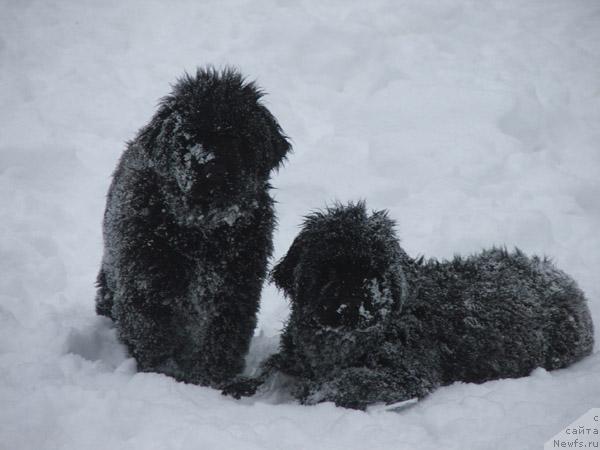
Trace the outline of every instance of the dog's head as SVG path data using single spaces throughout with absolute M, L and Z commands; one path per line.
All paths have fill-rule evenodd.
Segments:
M 406 255 L 400 247 L 394 232 L 394 222 L 387 217 L 385 210 L 368 214 L 363 202 L 344 206 L 340 205 L 307 216 L 302 229 L 286 255 L 280 260 L 271 273 L 272 281 L 291 299 L 293 312 L 316 321 L 322 326 L 335 327 L 364 328 L 379 322 L 392 312 L 400 307 L 405 297 L 406 283 L 402 268 L 402 262 Z
M 232 69 L 220 71 L 210 69 L 198 69 L 195 75 L 186 75 L 174 85 L 172 93 L 163 99 L 158 111 L 149 125 L 141 131 L 140 138 L 150 157 L 167 174 L 173 176 L 184 194 L 205 199 L 212 197 L 231 197 L 247 191 L 254 186 L 258 189 L 263 189 L 268 180 L 271 170 L 280 166 L 291 148 L 277 121 L 260 101 L 263 94 L 253 82 L 246 82 L 239 72 Z

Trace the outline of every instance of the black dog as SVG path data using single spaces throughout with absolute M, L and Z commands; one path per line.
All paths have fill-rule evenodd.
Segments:
M 332 401 L 341 406 L 362 409 L 375 402 L 390 403 L 423 396 L 438 386 L 458 381 L 475 382 L 528 375 L 535 367 L 555 369 L 567 366 L 590 353 L 593 346 L 593 327 L 584 296 L 573 280 L 546 259 L 529 258 L 517 250 L 511 253 L 501 249 L 492 249 L 471 257 L 444 262 L 412 260 L 400 248 L 393 229 L 393 223 L 383 211 L 367 215 L 363 203 L 341 206 L 309 216 L 287 254 L 272 271 L 272 278 L 291 301 L 292 312 L 282 336 L 280 352 L 267 361 L 263 375 L 257 379 L 230 385 L 227 391 L 237 396 L 254 392 L 258 384 L 277 371 L 295 377 L 293 394 L 304 403 Z
M 255 324 L 260 294 L 272 248 L 272 237 L 275 221 L 269 182 L 270 172 L 281 165 L 290 147 L 276 120 L 260 102 L 262 92 L 231 68 L 221 71 L 206 69 L 180 79 L 169 96 L 163 99 L 155 116 L 128 145 L 117 167 L 108 195 L 104 224 L 105 251 L 98 279 L 97 312 L 115 320 L 119 336 L 136 360 L 141 371 L 161 371 L 185 382 L 218 385 L 241 371 Z

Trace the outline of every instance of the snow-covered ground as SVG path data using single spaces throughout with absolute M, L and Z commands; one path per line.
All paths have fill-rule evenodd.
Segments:
M 559 266 L 576 278 L 585 292 L 600 332 L 600 4 L 594 0 L 513 0 L 234 1 L 3 0 L 0 15 L 0 421 L 0 450 L 83 449 L 516 449 L 541 448 L 541 444 L 589 408 L 600 406 L 600 353 L 569 368 L 551 373 L 538 369 L 530 377 L 475 385 L 459 383 L 440 389 L 422 401 L 394 413 L 375 407 L 363 413 L 325 404 L 307 407 L 276 396 L 236 401 L 210 389 L 179 383 L 160 374 L 140 374 L 117 342 L 109 321 L 94 316 L 94 280 L 101 256 L 101 219 L 110 176 L 125 142 L 151 117 L 157 102 L 177 76 L 207 63 L 236 65 L 271 93 L 265 101 L 293 140 L 295 153 L 274 180 L 280 226 L 275 236 L 277 258 L 286 252 L 305 213 L 335 200 L 367 199 L 370 208 L 390 208 L 405 249 L 412 255 L 447 257 L 493 245 L 520 246 L 525 252 L 552 255 Z M 251 368 L 274 347 L 288 309 L 285 301 L 274 288 L 265 288 L 257 335 L 249 359 Z

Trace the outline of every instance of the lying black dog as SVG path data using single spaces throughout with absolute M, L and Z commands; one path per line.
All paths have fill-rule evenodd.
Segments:
M 270 172 L 282 163 L 290 147 L 276 120 L 260 102 L 261 92 L 253 83 L 245 82 L 241 75 L 232 69 L 221 71 L 206 69 L 180 79 L 169 96 L 165 97 L 153 119 L 128 145 L 118 165 L 109 191 L 104 221 L 105 251 L 98 279 L 97 313 L 114 319 L 120 337 L 137 361 L 140 370 L 163 372 L 186 382 L 217 385 L 241 372 L 255 324 L 260 294 L 272 248 L 272 235 L 275 219 L 269 183 Z
M 272 279 L 291 301 L 291 316 L 283 332 L 279 353 L 266 362 L 263 375 L 254 380 L 241 380 L 225 389 L 235 396 L 252 394 L 258 385 L 277 372 L 293 376 L 293 394 L 305 404 L 332 400 L 336 405 L 362 409 L 375 402 L 391 403 L 423 396 L 438 386 L 460 381 L 480 383 L 487 380 L 528 375 L 536 367 L 555 369 L 567 366 L 590 353 L 593 346 L 593 327 L 584 296 L 573 280 L 546 259 L 529 258 L 517 250 L 512 253 L 502 249 L 487 250 L 478 255 L 446 262 L 413 260 L 401 250 L 393 229 L 394 224 L 383 211 L 367 215 L 364 204 L 340 206 L 309 216 L 287 254 L 273 269 Z

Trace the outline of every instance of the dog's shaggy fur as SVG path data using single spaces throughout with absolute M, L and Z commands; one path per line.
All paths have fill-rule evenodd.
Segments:
M 591 352 L 593 345 L 593 327 L 584 296 L 573 280 L 546 259 L 530 258 L 517 250 L 512 253 L 502 249 L 487 250 L 477 255 L 445 262 L 413 260 L 400 249 L 391 221 L 383 211 L 367 215 L 364 204 L 340 206 L 309 216 L 287 254 L 272 271 L 272 279 L 291 301 L 291 316 L 284 330 L 279 353 L 267 361 L 261 381 L 278 370 L 295 378 L 293 393 L 304 403 L 332 401 L 341 406 L 361 409 L 374 402 L 390 403 L 423 396 L 436 387 L 457 381 L 478 382 L 500 378 L 526 376 L 535 368 L 557 369 L 575 362 Z M 243 392 L 239 383 L 228 391 L 234 395 L 251 394 L 258 383 Z
M 272 247 L 272 234 L 275 224 L 273 202 L 269 194 L 269 178 L 272 170 L 279 167 L 291 147 L 276 120 L 260 102 L 261 92 L 253 83 L 247 82 L 232 68 L 221 71 L 206 69 L 180 79 L 169 96 L 164 98 L 151 122 L 141 130 L 122 155 L 109 190 L 104 220 L 105 251 L 98 279 L 97 312 L 115 321 L 119 337 L 137 361 L 140 370 L 162 372 L 188 382 L 217 386 L 240 372 L 255 325 L 260 293 Z

